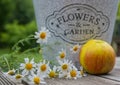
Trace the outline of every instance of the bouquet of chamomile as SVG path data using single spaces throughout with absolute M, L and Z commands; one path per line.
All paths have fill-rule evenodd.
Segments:
M 43 59 L 38 62 L 35 62 L 34 57 L 35 56 L 31 56 L 34 58 L 31 59 L 26 56 L 27 57 L 23 59 L 25 60 L 18 66 L 20 68 L 14 69 L 9 69 L 9 71 L 8 72 L 4 72 L 5 75 L 12 79 L 20 82 L 25 79 L 25 80 L 30 83 L 28 84 L 35 85 L 46 84 L 45 79 L 48 78 L 54 79 L 57 78 L 74 79 L 82 78 L 83 77 L 87 75 L 81 66 L 80 68 L 79 66 L 79 71 L 70 59 L 69 61 L 66 57 L 66 49 L 60 49 L 59 53 L 58 51 L 58 56 L 56 58 L 57 63 L 58 61 L 58 65 L 55 65 L 51 63 L 52 62 L 44 59 Z M 39 32 L 35 32 L 35 34 L 36 35 L 32 36 L 35 40 L 36 38 L 36 44 L 41 45 L 43 46 L 43 47 L 40 48 L 40 52 L 41 52 L 43 48 L 44 48 L 44 45 L 48 43 L 47 39 L 51 37 L 51 36 L 50 32 L 44 27 L 43 26 Z M 80 45 L 74 45 L 71 49 L 71 50 L 73 53 L 77 53 L 79 51 L 80 47 Z M 9 67 L 9 62 L 5 59 L 8 65 Z

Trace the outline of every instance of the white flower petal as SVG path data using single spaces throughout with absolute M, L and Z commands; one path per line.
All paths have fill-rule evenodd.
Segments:
M 43 64 L 47 63 L 45 62 L 47 61 L 43 60 Z
M 21 63 L 20 66 L 23 67 L 26 65 L 23 63 Z
M 54 70 L 56 73 L 57 67 L 55 65 L 53 68 L 53 72 Z
M 35 32 L 36 35 L 39 35 L 39 32 Z
M 29 62 L 29 58 L 26 58 L 24 59 L 26 64 L 27 63 Z
M 42 84 L 46 84 L 47 83 L 43 81 L 39 82 Z
M 26 67 L 19 67 L 20 69 L 24 69 Z
M 59 74 L 59 78 L 63 78 L 65 76 L 63 74 Z
M 35 42 L 37 43 L 41 43 L 41 40 L 39 39 Z
M 40 37 L 37 35 L 35 35 L 34 38 L 38 39 Z
M 30 62 L 30 63 L 34 64 L 34 57 Z
M 31 75 L 34 75 L 34 72 L 32 70 L 30 71 Z
M 27 70 L 25 68 L 22 72 L 22 75 L 27 75 Z
M 64 63 L 60 60 L 58 60 L 58 63 L 61 65 Z

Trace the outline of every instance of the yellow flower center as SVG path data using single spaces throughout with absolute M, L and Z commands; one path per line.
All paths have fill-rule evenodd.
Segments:
M 40 71 L 46 71 L 47 67 L 46 64 L 42 64 L 44 65 L 41 65 L 40 69 L 42 70 Z
M 77 73 L 76 70 L 72 70 L 70 73 L 71 77 L 76 77 Z
M 47 38 L 46 37 L 46 32 L 41 32 L 40 34 L 40 38 L 43 39 Z
M 59 56 L 61 57 L 59 58 L 63 58 L 61 59 L 65 58 L 65 53 L 63 52 L 61 52 Z
M 19 79 L 23 77 L 19 74 L 18 74 L 14 77 L 17 79 Z
M 54 78 L 56 75 L 57 74 L 53 71 L 52 70 L 49 74 L 49 77 Z
M 73 51 L 77 51 L 78 50 L 78 46 L 76 44 L 73 48 Z
M 10 75 L 14 75 L 16 73 L 12 70 L 9 70 L 8 73 Z
M 68 69 L 68 65 L 67 64 L 63 64 L 62 67 L 63 70 L 67 70 Z
M 35 84 L 40 84 L 40 78 L 38 77 L 34 77 L 34 79 L 33 80 Z
M 27 63 L 25 67 L 27 70 L 31 70 L 33 67 L 34 66 L 30 63 Z

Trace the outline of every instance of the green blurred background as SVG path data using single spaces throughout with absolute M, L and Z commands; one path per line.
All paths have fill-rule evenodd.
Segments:
M 3 53 L 9 52 L 10 48 L 19 40 L 22 39 L 31 34 L 35 34 L 33 33 L 38 30 L 37 29 L 35 18 L 33 5 L 32 0 L 1 0 L 0 3 L 0 55 L 5 54 Z M 112 45 L 116 51 L 118 56 L 119 54 L 120 56 L 120 2 L 119 4 L 116 20 L 114 33 Z

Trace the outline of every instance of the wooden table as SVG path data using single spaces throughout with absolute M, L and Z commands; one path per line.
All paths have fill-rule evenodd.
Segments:
M 114 68 L 109 74 L 105 75 L 96 76 L 94 75 L 89 75 L 86 77 L 85 77 L 75 80 L 60 79 L 54 79 L 54 80 L 52 79 L 48 79 L 44 80 L 48 83 L 45 85 L 120 85 L 120 57 L 117 57 L 117 59 L 116 64 Z M 17 85 L 29 85 L 27 83 L 25 84 L 25 82 L 23 82 L 24 84 L 15 82 L 17 83 Z

